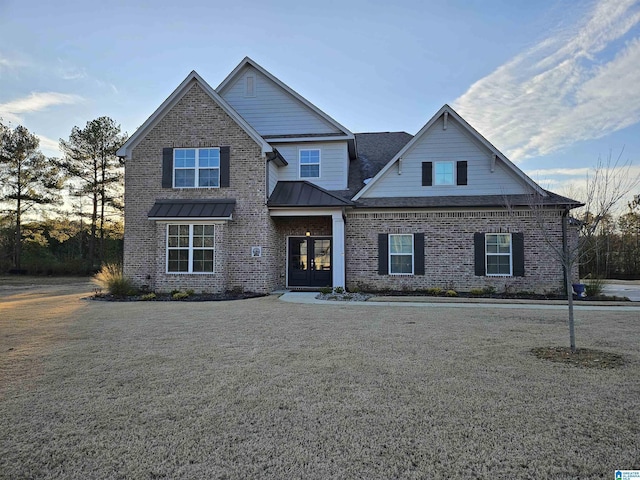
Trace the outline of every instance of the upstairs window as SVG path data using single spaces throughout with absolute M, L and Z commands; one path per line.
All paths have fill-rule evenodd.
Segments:
M 220 185 L 220 148 L 182 149 L 174 149 L 174 160 L 173 164 L 174 168 L 174 188 L 218 188 Z
M 454 162 L 447 161 L 445 162 L 435 162 L 434 168 L 435 172 L 435 185 L 454 185 Z
M 300 173 L 300 178 L 320 178 L 320 149 L 308 149 L 306 150 L 300 150 L 299 155 Z

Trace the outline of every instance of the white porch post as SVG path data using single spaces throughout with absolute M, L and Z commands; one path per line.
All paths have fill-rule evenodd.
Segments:
M 332 257 L 333 265 L 333 287 L 345 287 L 345 227 L 342 212 L 332 213 L 332 223 L 333 259 Z

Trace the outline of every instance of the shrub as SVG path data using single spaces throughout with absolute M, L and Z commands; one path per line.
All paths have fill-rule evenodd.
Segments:
M 344 288 L 340 286 L 336 287 L 335 286 L 334 292 L 337 294 L 343 294 L 344 292 Z
M 479 296 L 485 294 L 485 293 L 484 289 L 480 288 L 472 288 L 469 293 L 472 295 L 477 296 Z
M 490 295 L 495 293 L 496 292 L 496 288 L 493 286 L 486 286 L 482 289 L 484 294 L 486 294 Z
M 98 273 L 93 276 L 93 281 L 106 290 L 112 295 L 122 297 L 134 294 L 135 290 L 130 279 L 129 279 L 123 275 L 122 266 L 118 264 L 104 264 Z
M 592 277 L 594 278 L 589 279 L 585 286 L 586 294 L 588 297 L 601 296 L 605 285 L 604 279 L 596 277 Z
M 150 292 L 141 296 L 140 299 L 142 301 L 148 301 L 155 300 L 157 297 L 155 293 L 154 292 Z
M 360 293 L 361 291 L 359 287 L 357 286 L 354 287 L 349 289 L 349 292 L 355 294 Z
M 443 290 L 442 288 L 438 287 L 434 287 L 430 288 L 427 288 L 425 292 L 428 294 L 426 295 L 438 296 L 442 294 Z
M 323 287 L 320 289 L 320 293 L 326 295 L 331 294 L 333 291 L 332 287 L 330 287 L 326 286 L 328 287 Z
M 184 292 L 189 296 L 191 296 L 195 294 L 195 293 L 194 289 L 188 289 Z
M 445 292 L 445 296 L 450 297 L 457 297 L 458 295 L 458 293 L 454 290 L 450 289 Z
M 178 291 L 174 293 L 171 296 L 173 300 L 181 300 L 185 299 L 189 297 L 189 294 L 186 292 Z

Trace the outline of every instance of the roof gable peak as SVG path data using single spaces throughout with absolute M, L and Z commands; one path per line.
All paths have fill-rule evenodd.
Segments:
M 170 95 L 134 133 L 117 152 L 117 156 L 126 157 L 130 156 L 132 150 L 144 137 L 165 115 L 169 110 L 179 102 L 190 89 L 194 83 L 198 85 L 216 103 L 260 146 L 263 154 L 270 153 L 273 149 L 256 130 L 247 123 L 215 90 L 193 69 Z
M 353 138 L 353 133 L 348 129 L 320 109 L 265 69 L 251 58 L 246 55 L 243 59 L 221 83 L 216 87 L 216 92 L 223 96 L 228 89 L 231 88 L 244 71 L 245 67 L 249 66 L 253 68 L 282 90 L 288 95 L 320 117 L 325 121 L 342 132 L 348 138 Z

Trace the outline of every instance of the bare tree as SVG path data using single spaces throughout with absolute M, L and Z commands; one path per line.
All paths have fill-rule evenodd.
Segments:
M 593 237 L 604 222 L 611 217 L 620 201 L 624 198 L 640 184 L 640 175 L 633 175 L 631 170 L 632 164 L 629 160 L 621 161 L 622 152 L 614 160 L 611 151 L 605 161 L 600 156 L 596 165 L 587 176 L 583 202 L 577 202 L 561 196 L 555 208 L 561 208 L 562 241 L 560 245 L 553 233 L 557 227 L 557 215 L 550 214 L 554 208 L 549 196 L 560 197 L 547 191 L 548 195 L 535 194 L 531 198 L 530 209 L 535 212 L 536 224 L 547 244 L 564 269 L 564 281 L 568 303 L 570 346 L 572 353 L 576 352 L 574 317 L 573 292 L 571 280 L 573 274 L 577 273 L 579 262 L 594 249 Z M 581 206 L 584 212 L 576 218 L 570 217 L 570 210 Z

